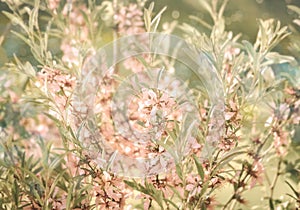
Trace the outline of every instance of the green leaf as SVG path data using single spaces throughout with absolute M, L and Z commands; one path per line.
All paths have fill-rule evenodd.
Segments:
M 109 171 L 111 167 L 112 166 L 115 159 L 118 153 L 118 151 L 115 151 L 111 156 L 108 161 L 107 168 L 106 166 L 106 171 Z
M 123 180 L 125 184 L 134 189 L 137 189 L 136 184 L 137 183 L 126 180 Z
M 180 164 L 176 164 L 176 172 L 180 179 L 183 180 L 183 175 L 182 171 L 181 166 Z
M 73 196 L 73 183 L 69 183 L 67 195 L 66 209 L 71 209 L 71 203 L 73 198 L 72 194 Z
M 152 15 L 154 7 L 154 2 L 151 2 L 148 9 L 145 8 L 144 11 L 144 19 L 145 27 L 147 32 L 156 32 L 157 28 L 161 18 L 161 16 L 166 9 L 168 7 L 165 7 L 161 10 L 160 10 L 156 16 L 152 19 Z
M 35 77 L 36 76 L 36 72 L 32 65 L 27 61 L 24 66 L 24 72 L 31 77 Z
M 300 8 L 294 5 L 290 5 L 286 6 L 289 7 L 287 8 L 295 12 L 300 16 Z
M 14 183 L 12 191 L 14 198 L 15 205 L 18 206 L 19 204 L 18 205 L 19 201 L 19 195 L 20 197 L 19 192 L 19 188 L 18 184 L 16 180 L 14 180 Z
M 171 204 L 175 209 L 180 210 L 180 209 L 172 200 L 168 199 L 165 198 L 164 201 Z
M 2 11 L 3 14 L 8 18 L 15 24 L 21 26 L 22 29 L 25 30 L 25 31 L 28 35 L 28 28 L 24 23 L 23 21 L 18 15 L 12 14 L 6 11 Z
M 282 55 L 276 52 L 271 52 L 266 55 L 267 63 L 267 65 L 277 64 L 288 63 L 294 63 L 296 62 L 294 57 L 290 56 Z
M 164 7 L 161 11 L 160 9 L 160 12 L 155 16 L 151 22 L 152 32 L 156 32 L 157 28 L 161 18 L 161 16 L 163 13 L 167 8 L 168 7 Z
M 145 182 L 145 186 L 144 186 L 139 183 L 137 183 L 134 179 L 133 181 L 123 180 L 125 184 L 136 190 L 141 192 L 152 197 L 157 203 L 161 208 L 162 210 L 163 208 L 163 198 L 162 191 L 158 190 L 154 187 L 152 183 L 149 183 L 146 179 Z
M 198 1 L 204 9 L 208 11 L 212 18 L 213 17 L 215 16 L 211 6 L 209 4 L 206 0 L 198 0 Z
M 243 43 L 246 50 L 251 57 L 251 58 L 255 59 L 257 57 L 256 54 L 257 54 L 254 48 L 251 43 L 246 40 L 243 40 L 242 43 Z
M 147 32 L 150 32 L 151 28 L 151 17 L 150 13 L 148 9 L 145 9 L 144 12 L 144 19 L 145 27 Z
M 300 197 L 300 193 L 298 192 L 297 191 L 288 181 L 285 181 L 286 185 L 287 183 L 288 185 L 294 193 L 297 198 L 299 198 Z
M 247 152 L 243 150 L 240 150 L 244 147 L 238 147 L 240 148 L 235 148 L 233 149 L 229 152 L 222 156 L 218 161 L 214 169 L 213 170 L 212 174 L 215 175 L 217 173 L 218 169 L 222 168 L 223 166 L 227 164 L 233 159 L 237 156 L 239 155 L 246 154 Z
M 212 26 L 201 18 L 200 18 L 196 16 L 189 16 L 189 18 L 198 22 L 205 27 L 211 30 L 212 30 Z
M 39 0 L 35 0 L 35 3 L 33 9 L 30 11 L 28 11 L 29 21 L 29 31 L 33 33 L 35 32 L 35 28 L 38 32 L 39 30 L 38 21 L 38 17 L 39 5 L 40 1 Z
M 197 169 L 198 173 L 200 176 L 203 182 L 204 178 L 204 171 L 202 165 L 199 160 L 197 156 L 196 158 L 196 155 L 193 155 L 193 158 L 195 162 Z

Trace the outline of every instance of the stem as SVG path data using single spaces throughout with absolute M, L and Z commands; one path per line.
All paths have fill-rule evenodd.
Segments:
M 229 205 L 232 201 L 233 200 L 235 199 L 235 194 L 233 194 L 223 207 L 223 208 L 221 209 L 226 210 Z
M 268 139 L 271 135 L 273 131 L 271 130 L 270 130 L 265 138 L 261 144 L 261 146 L 260 144 L 257 150 L 256 153 L 258 155 L 263 147 L 266 143 Z
M 231 207 L 229 208 L 230 210 L 234 210 L 237 202 L 236 200 L 233 200 Z
M 278 163 L 277 166 L 277 171 L 274 178 L 272 183 L 270 187 L 270 200 L 273 200 L 274 192 L 275 187 L 278 180 L 278 176 L 279 177 L 281 173 L 280 172 L 282 161 L 282 159 L 280 158 Z

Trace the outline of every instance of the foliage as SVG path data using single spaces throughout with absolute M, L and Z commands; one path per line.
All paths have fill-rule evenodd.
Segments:
M 15 57 L 5 63 L 0 72 L 0 180 L 0 209 L 181 209 L 293 209 L 300 208 L 299 187 L 300 168 L 299 153 L 300 89 L 299 58 L 291 56 L 299 54 L 300 42 L 299 36 L 290 45 L 291 55 L 282 55 L 275 50 L 278 43 L 287 37 L 299 35 L 299 20 L 290 28 L 273 19 L 258 20 L 258 31 L 256 40 L 253 44 L 226 30 L 224 12 L 228 1 L 208 0 L 199 0 L 199 5 L 204 8 L 213 21 L 212 25 L 196 16 L 190 18 L 209 29 L 209 33 L 204 33 L 188 23 L 165 23 L 168 27 L 160 27 L 160 21 L 166 7 L 155 13 L 154 3 L 148 4 L 143 1 L 128 2 L 106 1 L 82 1 L 50 0 L 46 1 L 16 0 L 6 0 L 11 11 L 3 11 L 15 27 L 8 35 L 17 37 L 26 43 L 34 59 L 26 60 Z M 82 68 L 89 56 L 108 42 L 122 36 L 138 33 L 153 32 L 172 33 L 174 27 L 181 29 L 183 38 L 209 58 L 222 82 L 225 95 L 225 126 L 224 133 L 216 146 L 211 158 L 203 158 L 203 149 L 209 125 L 211 107 L 207 93 L 201 89 L 201 82 L 196 79 L 190 71 L 181 71 L 181 66 L 158 55 L 156 66 L 165 66 L 169 69 L 175 68 L 175 74 L 179 74 L 193 91 L 193 95 L 196 99 L 201 121 L 191 152 L 166 173 L 143 179 L 132 179 L 121 177 L 99 168 L 92 158 L 85 151 L 80 141 L 80 129 L 76 129 L 73 121 L 74 105 L 72 99 L 76 84 L 80 77 Z M 112 139 L 113 135 L 105 124 L 111 121 L 107 104 L 118 84 L 116 77 L 109 75 L 98 96 L 101 110 L 96 117 L 99 122 L 99 130 Z M 138 59 L 131 58 L 120 63 L 115 67 L 119 77 L 126 75 L 131 71 L 135 73 L 144 71 L 149 62 L 146 55 Z M 165 139 L 172 138 L 180 127 L 175 123 L 174 127 L 163 135 Z M 289 4 L 288 8 L 300 15 L 300 9 Z M 259 196 L 251 198 L 251 192 L 259 192 Z M 147 125 L 141 119 L 139 126 Z M 160 151 L 160 145 L 156 144 L 154 148 Z M 120 143 L 119 147 L 127 148 Z

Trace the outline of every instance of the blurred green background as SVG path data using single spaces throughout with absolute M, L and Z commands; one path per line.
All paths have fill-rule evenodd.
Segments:
M 292 12 L 288 11 L 286 6 L 290 4 L 296 5 L 300 6 L 300 0 L 230 0 L 226 8 L 225 13 L 227 28 L 229 30 L 231 30 L 236 33 L 243 33 L 244 37 L 243 38 L 250 41 L 254 41 L 257 30 L 257 19 L 260 18 L 266 19 L 269 18 L 274 18 L 279 20 L 285 25 L 290 24 L 292 19 L 296 17 Z M 168 16 L 176 16 L 176 11 L 180 12 L 179 20 L 191 22 L 192 21 L 187 19 L 189 15 L 195 15 L 202 18 L 209 20 L 209 16 L 201 7 L 199 3 L 200 0 L 165 0 L 161 1 L 155 1 L 158 7 L 163 7 L 164 5 L 168 5 Z
M 227 30 L 232 30 L 235 34 L 240 33 L 244 34 L 241 38 L 254 42 L 257 31 L 257 19 L 261 18 L 265 19 L 270 18 L 274 18 L 280 20 L 285 25 L 292 23 L 292 19 L 296 17 L 292 12 L 288 11 L 286 5 L 291 4 L 300 6 L 300 0 L 230 0 L 225 13 Z M 155 4 L 155 9 L 159 10 L 165 6 L 169 7 L 168 8 L 163 17 L 162 22 L 167 21 L 176 20 L 180 23 L 187 22 L 205 31 L 199 24 L 189 18 L 190 15 L 198 16 L 210 22 L 211 22 L 208 14 L 203 11 L 199 3 L 200 0 L 154 0 Z M 32 60 L 27 46 L 13 35 L 9 31 L 14 28 L 3 14 L 2 11 L 9 11 L 9 9 L 6 5 L 5 0 L 0 1 L 0 8 L 1 12 L 0 17 L 0 36 L 4 36 L 4 40 L 0 40 L 0 67 L 15 54 L 22 60 Z M 288 51 L 288 39 L 281 44 L 279 51 Z M 54 48 L 59 47 L 59 42 L 56 47 L 54 42 Z

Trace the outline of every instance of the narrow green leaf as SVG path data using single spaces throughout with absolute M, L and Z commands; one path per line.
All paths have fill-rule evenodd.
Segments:
M 167 8 L 168 7 L 164 7 L 161 11 L 160 9 L 160 12 L 155 16 L 151 22 L 151 27 L 152 27 L 151 31 L 154 32 L 156 32 L 158 26 L 161 18 L 161 16 L 163 13 Z
M 243 40 L 242 42 L 244 45 L 246 49 L 246 50 L 250 56 L 254 59 L 256 58 L 256 52 L 251 43 L 246 40 Z
M 149 10 L 145 9 L 144 12 L 144 19 L 145 27 L 147 32 L 150 32 L 151 28 L 151 16 L 149 12 Z
M 13 23 L 18 25 L 21 26 L 22 29 L 25 30 L 25 31 L 28 35 L 29 30 L 28 32 L 28 29 L 27 25 L 25 25 L 22 19 L 18 16 L 14 14 L 12 14 L 6 11 L 2 11 L 3 14 L 10 19 Z
M 153 12 L 154 6 L 154 2 L 151 2 L 149 6 L 149 9 L 148 9 L 150 12 L 151 14 Z
M 138 190 L 138 186 L 137 188 L 136 182 L 129 181 L 127 180 L 123 180 L 125 184 L 132 188 L 136 190 Z
M 66 209 L 71 209 L 71 204 L 73 196 L 72 197 L 73 193 L 73 183 L 70 183 L 68 187 L 68 191 L 67 194 L 68 192 L 67 196 Z
M 16 206 L 20 205 L 19 204 L 19 195 L 20 197 L 19 192 L 19 188 L 18 184 L 16 180 L 14 180 L 13 191 L 12 189 L 15 203 Z
M 180 179 L 183 180 L 183 175 L 182 170 L 180 166 L 180 164 L 176 164 L 176 172 Z
M 294 196 L 288 193 L 286 195 L 296 200 L 296 201 L 299 200 L 300 202 L 299 198 L 297 198 Z
M 202 6 L 204 9 L 208 11 L 212 18 L 213 16 L 214 18 L 214 11 L 213 13 L 212 8 L 207 1 L 203 0 L 198 0 L 198 1 Z
M 166 201 L 166 202 L 171 204 L 175 209 L 179 210 L 180 209 L 172 200 L 168 199 L 165 198 L 164 201 Z
M 299 198 L 300 197 L 300 193 L 298 192 L 297 191 L 288 181 L 285 181 L 286 184 L 290 187 L 293 192 L 294 192 L 295 196 Z
M 194 16 L 189 16 L 189 18 L 198 22 L 205 27 L 211 30 L 212 30 L 212 26 L 204 20 L 198 17 Z
M 287 8 L 295 12 L 300 16 L 300 8 L 294 5 L 290 5 L 286 6 L 289 7 Z
M 197 169 L 198 173 L 200 176 L 203 182 L 204 178 L 204 171 L 202 165 L 199 160 L 197 156 L 196 158 L 196 155 L 193 155 L 193 158 L 195 162 Z

